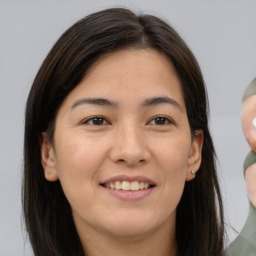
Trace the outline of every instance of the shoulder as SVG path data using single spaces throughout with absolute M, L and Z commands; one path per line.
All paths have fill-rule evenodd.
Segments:
M 225 256 L 255 256 L 256 254 L 256 246 L 249 241 L 245 239 L 240 235 L 230 244 L 230 245 L 227 249 L 224 255 Z

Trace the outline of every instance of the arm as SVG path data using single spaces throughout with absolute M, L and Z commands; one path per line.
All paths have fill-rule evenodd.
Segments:
M 245 176 L 247 189 L 248 196 L 253 206 L 256 208 L 256 164 L 254 163 L 253 165 L 249 166 L 246 170 Z
M 248 196 L 251 203 L 250 203 L 248 216 L 243 228 L 240 233 L 235 240 L 231 243 L 226 252 L 224 256 L 251 256 L 256 255 L 256 123 L 254 120 L 256 116 L 256 77 L 245 91 L 243 99 L 242 114 L 241 118 L 243 131 L 246 139 L 252 151 L 249 152 L 244 162 L 244 170 Z

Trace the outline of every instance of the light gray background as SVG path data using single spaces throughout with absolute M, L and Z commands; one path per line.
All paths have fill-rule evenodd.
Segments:
M 224 199 L 227 226 L 231 225 L 239 231 L 243 225 L 247 215 L 248 207 L 245 184 L 242 173 L 242 167 L 243 159 L 249 149 L 243 137 L 240 122 L 241 96 L 247 85 L 256 75 L 256 0 L 217 0 L 213 1 L 207 0 L 146 0 L 120 1 L 116 0 L 102 1 L 73 1 L 57 0 L 53 1 L 17 0 L 0 0 L 0 130 L 0 164 L 1 168 L 0 191 L 0 255 L 10 256 L 17 255 L 32 255 L 21 222 L 21 204 L 20 200 L 23 136 L 24 116 L 24 109 L 27 95 L 38 68 L 53 44 L 62 33 L 77 20 L 90 13 L 106 7 L 119 6 L 126 6 L 136 11 L 145 11 L 166 18 L 176 29 L 190 46 L 197 58 L 202 69 L 207 84 L 211 110 L 211 128 L 219 161 L 218 167 Z M 229 240 L 233 239 L 236 235 L 229 227 L 228 232 Z

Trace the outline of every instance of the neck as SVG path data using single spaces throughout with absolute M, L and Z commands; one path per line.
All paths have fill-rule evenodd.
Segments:
M 100 233 L 91 228 L 87 226 L 86 230 L 86 234 L 82 233 L 78 231 L 81 242 L 86 256 L 114 256 L 118 255 L 127 256 L 132 256 L 136 255 L 145 256 L 177 256 L 177 245 L 175 237 L 175 227 L 170 228 L 170 225 L 164 225 L 163 227 L 150 233 L 135 237 L 127 237 L 113 236 Z

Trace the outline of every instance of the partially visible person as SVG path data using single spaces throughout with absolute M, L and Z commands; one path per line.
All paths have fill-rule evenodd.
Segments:
M 247 219 L 245 224 L 242 230 L 236 239 L 232 242 L 227 251 L 227 256 L 256 256 L 256 77 L 249 85 L 246 90 L 243 97 L 242 116 L 241 115 L 242 122 L 242 126 L 245 137 L 251 149 L 246 158 L 244 162 L 244 173 L 249 201 L 249 211 Z

